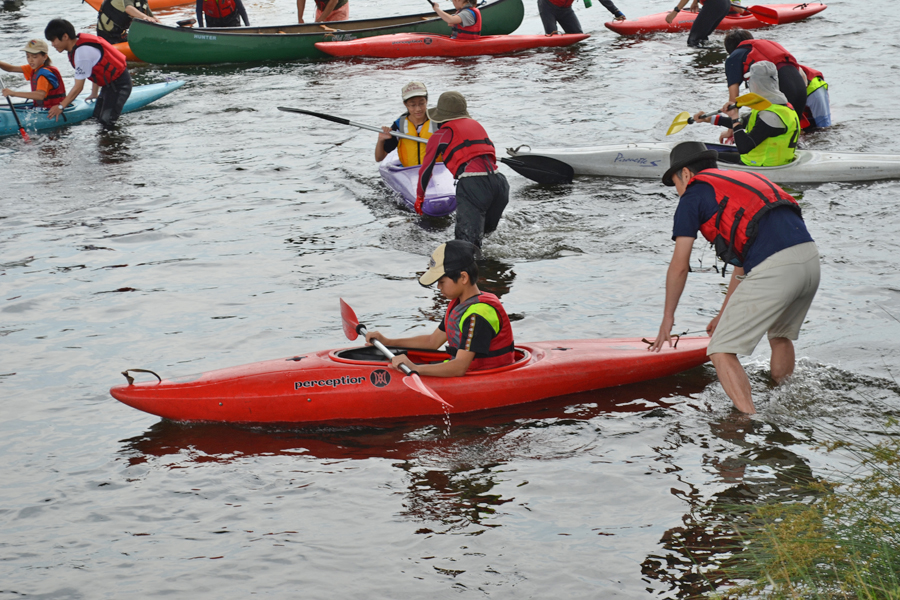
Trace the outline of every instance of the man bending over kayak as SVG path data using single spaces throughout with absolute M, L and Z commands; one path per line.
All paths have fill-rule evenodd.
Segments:
M 447 343 L 451 359 L 442 363 L 415 365 L 406 355 L 397 355 L 391 360 L 395 369 L 404 363 L 422 375 L 442 377 L 462 376 L 468 371 L 490 369 L 514 363 L 514 340 L 510 321 L 498 298 L 494 294 L 480 292 L 477 286 L 478 268 L 476 261 L 477 247 L 467 241 L 453 240 L 439 246 L 432 255 L 429 268 L 418 280 L 421 285 L 428 287 L 437 282 L 438 288 L 450 301 L 443 322 L 430 334 L 403 338 L 391 339 L 376 331 L 367 333 L 366 339 L 369 344 L 375 338 L 387 346 L 435 350 Z
M 733 137 L 738 152 L 719 152 L 719 160 L 739 164 L 754 166 L 779 166 L 793 162 L 800 130 L 800 123 L 796 113 L 778 86 L 778 73 L 774 64 L 768 61 L 756 62 L 750 66 L 749 90 L 771 102 L 771 106 L 763 110 L 753 109 L 746 121 L 738 119 L 738 108 L 731 109 L 726 115 L 705 117 L 701 112 L 694 116 L 695 122 L 708 122 L 730 128 L 729 132 L 724 133 L 721 137 Z

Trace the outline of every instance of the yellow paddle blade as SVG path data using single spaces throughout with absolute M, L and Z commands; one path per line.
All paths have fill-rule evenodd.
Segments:
M 772 103 L 755 93 L 748 93 L 737 97 L 735 103 L 738 107 L 742 107 L 746 106 L 756 110 L 764 110 L 770 106 Z
M 675 118 L 667 131 L 666 135 L 671 135 L 680 131 L 687 126 L 690 115 L 689 113 L 685 111 L 678 114 Z

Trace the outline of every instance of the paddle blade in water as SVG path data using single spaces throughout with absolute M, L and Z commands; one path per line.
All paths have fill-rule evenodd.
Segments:
M 542 184 L 567 184 L 572 183 L 574 176 L 574 169 L 566 163 L 549 157 L 528 154 L 511 157 L 502 157 L 500 161 L 506 164 L 525 177 Z
M 666 135 L 671 135 L 680 131 L 687 126 L 690 115 L 689 113 L 685 111 L 678 114 L 675 118 L 667 131 Z
M 342 322 L 343 330 L 346 337 L 351 341 L 357 339 L 358 335 L 359 335 L 358 330 L 359 323 L 354 311 L 343 299 L 339 299 L 340 303 Z
M 413 390 L 429 397 L 439 402 L 449 408 L 453 408 L 454 407 L 442 399 L 436 392 L 426 385 L 422 381 L 418 374 L 413 373 L 408 376 L 404 377 L 403 382 L 408 387 Z

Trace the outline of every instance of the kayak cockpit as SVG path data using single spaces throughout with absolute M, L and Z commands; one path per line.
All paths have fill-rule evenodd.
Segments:
M 334 350 L 329 353 L 329 358 L 335 362 L 351 364 L 371 364 L 376 365 L 388 363 L 388 359 L 373 346 L 365 346 L 340 350 Z M 429 350 L 395 347 L 389 347 L 394 354 L 406 354 L 415 364 L 433 364 L 450 360 L 451 356 L 448 352 L 440 350 Z M 466 376 L 498 373 L 519 368 L 529 363 L 532 358 L 532 353 L 525 348 L 515 347 L 515 361 L 511 364 L 496 368 L 466 373 Z

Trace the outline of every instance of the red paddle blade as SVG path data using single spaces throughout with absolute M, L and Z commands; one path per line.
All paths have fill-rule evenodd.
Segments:
M 453 406 L 442 399 L 436 392 L 426 385 L 422 381 L 418 374 L 414 373 L 403 378 L 403 383 L 413 390 L 431 398 L 439 402 L 449 408 L 453 408 Z
M 346 337 L 351 341 L 357 339 L 358 335 L 358 327 L 359 325 L 357 316 L 353 310 L 343 299 L 339 299 L 341 312 L 343 331 Z
M 758 6 L 749 7 L 749 11 L 761 22 L 772 25 L 778 25 L 780 22 L 778 12 L 770 7 L 756 5 Z
M 19 132 L 22 138 L 26 143 L 30 142 L 30 138 L 24 129 L 25 128 L 21 128 L 20 127 Z

